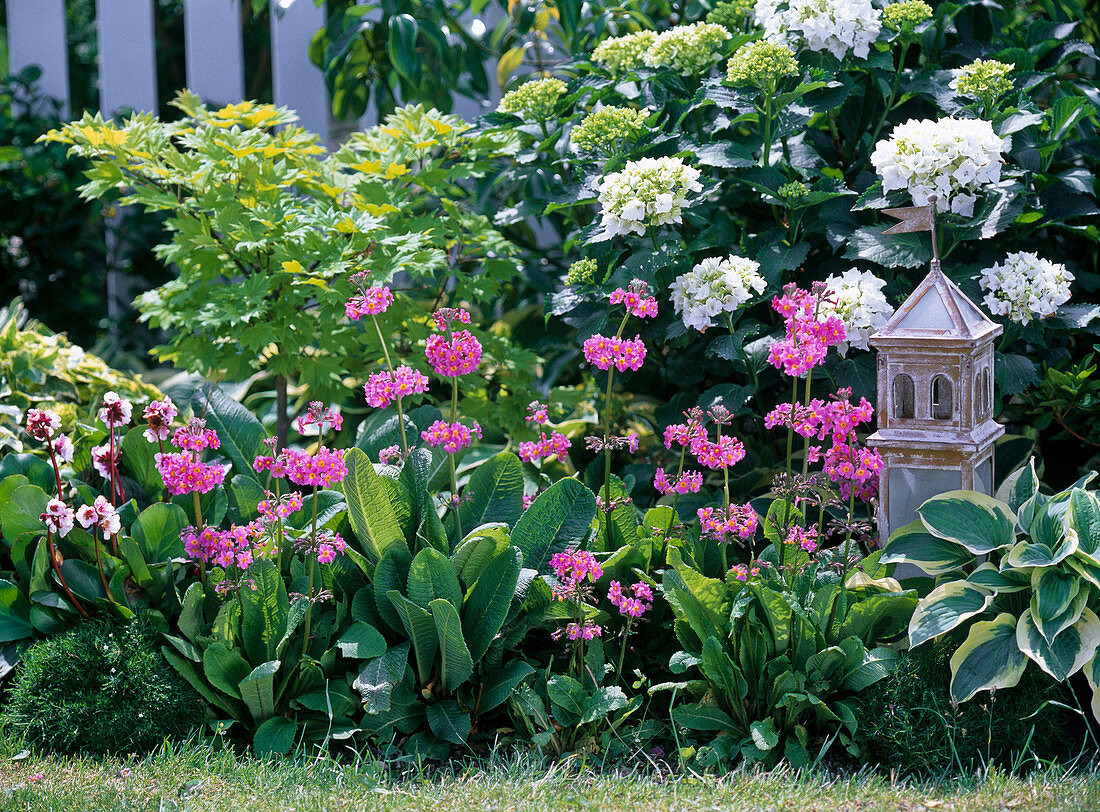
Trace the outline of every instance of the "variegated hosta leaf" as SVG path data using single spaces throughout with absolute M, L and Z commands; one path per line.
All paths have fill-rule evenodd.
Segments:
M 1093 691 L 1093 695 L 1091 701 L 1091 709 L 1096 720 L 1100 722 L 1100 655 L 1094 655 L 1092 659 L 1084 666 L 1083 670 L 1089 684 Z
M 966 702 L 979 691 L 1011 687 L 1018 683 L 1027 665 L 1028 659 L 1021 651 L 1016 640 L 1017 619 L 1009 613 L 1002 613 L 990 621 L 979 621 L 973 625 L 967 638 L 950 659 L 952 674 L 950 693 L 955 702 Z
M 919 519 L 893 532 L 883 551 L 880 563 L 909 563 L 915 565 L 930 576 L 937 576 L 955 572 L 974 561 L 974 555 L 960 544 L 930 534 Z
M 1063 681 L 1079 670 L 1093 657 L 1100 642 L 1100 618 L 1086 607 L 1078 621 L 1062 631 L 1050 643 L 1046 640 L 1034 622 L 1031 609 L 1026 610 L 1017 622 L 1016 641 L 1020 649 L 1056 680 Z
M 1035 470 L 1034 458 L 1032 456 L 1026 464 L 1008 475 L 998 489 L 995 496 L 999 500 L 1006 503 L 1014 511 L 1019 512 L 1021 507 L 1038 492 L 1039 480 Z
M 1031 570 L 999 570 L 993 563 L 985 562 L 972 572 L 966 579 L 968 583 L 988 589 L 995 594 L 1006 594 L 1021 591 L 1031 587 Z
M 1030 538 L 1032 542 L 1045 545 L 1053 549 L 1059 546 L 1066 535 L 1071 494 L 1068 490 L 1049 498 L 1041 508 L 1037 510 L 1028 531 Z
M 846 586 L 849 589 L 855 589 L 863 587 L 878 588 L 891 592 L 899 592 L 903 591 L 903 587 L 896 579 L 889 577 L 876 579 L 869 577 L 866 573 L 859 571 L 855 571 L 848 579 Z
M 915 647 L 954 628 L 966 620 L 984 611 L 993 600 L 993 592 L 960 580 L 942 584 L 937 587 L 918 604 L 909 625 L 910 647 Z
M 1067 520 L 1071 527 L 1077 532 L 1079 544 L 1078 554 L 1086 556 L 1100 566 L 1100 501 L 1094 493 L 1080 489 L 1075 489 L 1071 495 L 1069 511 L 1067 515 Z
M 1090 558 L 1077 551 L 1071 556 L 1065 559 L 1065 563 L 1076 573 L 1087 582 L 1100 589 L 1100 562 L 1095 562 Z
M 1072 572 L 1068 572 L 1061 568 L 1037 568 L 1032 571 L 1031 585 L 1033 590 L 1032 605 L 1036 617 L 1045 620 L 1051 620 L 1065 612 L 1079 591 L 1080 581 Z
M 981 493 L 959 490 L 941 494 L 926 501 L 917 510 L 925 527 L 935 536 L 956 542 L 974 554 L 981 555 L 1009 546 L 1015 541 L 1016 516 L 1006 504 Z
M 1036 613 L 1036 595 L 1032 596 L 1030 607 L 1033 620 L 1049 644 L 1061 632 L 1078 621 L 1088 603 L 1091 593 L 1091 588 L 1086 584 L 1081 584 L 1073 598 L 1063 611 L 1055 617 L 1047 619 Z
M 1047 544 L 1038 542 L 1020 541 L 1011 550 L 1005 560 L 1007 564 L 1013 567 L 1049 567 L 1058 564 L 1077 551 L 1078 543 L 1077 532 L 1071 528 L 1066 531 L 1064 538 L 1052 547 Z

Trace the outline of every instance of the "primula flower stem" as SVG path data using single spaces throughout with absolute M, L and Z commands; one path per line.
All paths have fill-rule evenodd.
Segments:
M 461 540 L 463 536 L 458 501 L 458 488 L 455 456 L 452 452 L 449 456 L 449 464 L 452 490 L 451 499 L 451 508 L 454 517 L 456 532 L 456 542 Z M 453 425 L 457 420 L 458 390 L 457 377 L 452 382 L 452 391 L 450 421 Z
M 622 673 L 629 636 L 633 625 L 633 618 L 628 617 L 623 632 L 620 654 L 615 674 L 616 682 L 620 680 Z
M 605 460 L 604 483 L 604 507 L 607 512 L 611 503 L 610 481 L 611 475 L 611 450 L 609 441 L 611 428 L 611 407 L 613 392 L 614 367 L 608 369 L 608 376 L 605 403 L 604 428 L 604 447 L 603 451 Z M 608 522 L 607 535 L 608 550 L 610 548 L 610 522 Z
M 52 439 L 47 441 L 47 446 L 49 453 L 50 459 L 54 472 L 58 499 L 63 501 L 62 485 L 59 468 L 55 454 Z
M 792 473 L 793 439 L 794 435 L 793 419 L 788 424 L 786 458 L 786 482 L 788 493 L 785 499 L 783 524 L 785 528 L 789 521 L 792 502 L 792 495 L 790 491 L 790 485 Z M 792 389 L 792 417 L 798 400 L 798 379 L 794 377 Z M 783 568 L 785 556 L 785 545 L 780 543 L 778 553 L 779 567 Z
M 401 440 L 401 446 L 403 455 L 407 456 L 409 451 L 403 415 L 402 397 L 399 394 L 396 398 L 396 405 L 398 417 L 398 423 Z M 371 317 L 377 333 L 384 356 L 387 369 L 392 377 L 394 370 L 387 345 L 376 316 L 372 314 Z M 452 423 L 455 417 L 452 414 Z
M 308 602 L 305 615 L 302 654 L 303 658 L 307 657 L 311 626 L 311 618 L 314 596 L 314 587 L 316 560 L 318 504 L 318 486 L 313 485 L 313 505 L 311 527 L 311 539 L 309 559 L 310 563 L 308 590 Z
M 677 489 L 673 494 L 672 513 L 668 526 L 665 533 L 666 540 L 670 535 L 676 520 L 678 500 L 680 494 Z M 676 481 L 679 482 L 682 476 L 686 453 L 686 446 L 681 445 L 681 451 L 677 473 Z

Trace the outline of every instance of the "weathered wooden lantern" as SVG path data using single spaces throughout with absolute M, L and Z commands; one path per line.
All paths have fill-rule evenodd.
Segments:
M 880 481 L 879 531 L 883 543 L 890 533 L 917 518 L 916 510 L 926 499 L 944 492 L 961 489 L 992 493 L 994 443 L 1005 429 L 992 419 L 993 340 L 1003 331 L 941 271 L 935 233 L 935 199 L 927 206 L 886 211 L 902 221 L 884 234 L 931 230 L 933 250 L 930 272 L 870 342 L 878 352 L 877 364 L 878 430 L 867 441 L 878 448 L 885 462 Z

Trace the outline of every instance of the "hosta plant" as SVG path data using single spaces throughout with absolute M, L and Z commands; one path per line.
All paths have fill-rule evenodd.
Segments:
M 1100 718 L 1100 660 L 1095 656 L 1100 641 L 1100 499 L 1086 487 L 1096 474 L 1080 479 L 1073 487 L 1054 495 L 1042 494 L 1033 462 L 1008 477 L 995 498 L 973 492 L 954 491 L 929 499 L 918 509 L 919 519 L 895 532 L 884 550 L 883 561 L 913 564 L 935 579 L 935 588 L 920 601 L 909 624 L 909 642 L 913 648 L 945 635 L 964 639 L 951 656 L 951 695 L 956 702 L 964 702 L 979 692 L 1015 686 L 1031 662 L 1060 682 L 1083 670 L 1094 691 L 1092 712 Z

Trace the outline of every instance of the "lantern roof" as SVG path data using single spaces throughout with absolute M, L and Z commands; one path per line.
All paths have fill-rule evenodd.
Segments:
M 874 337 L 891 337 L 966 340 L 982 339 L 1001 332 L 1001 326 L 992 320 L 973 302 L 966 296 L 958 286 L 941 271 L 938 261 L 934 260 L 930 272 L 884 326 Z

